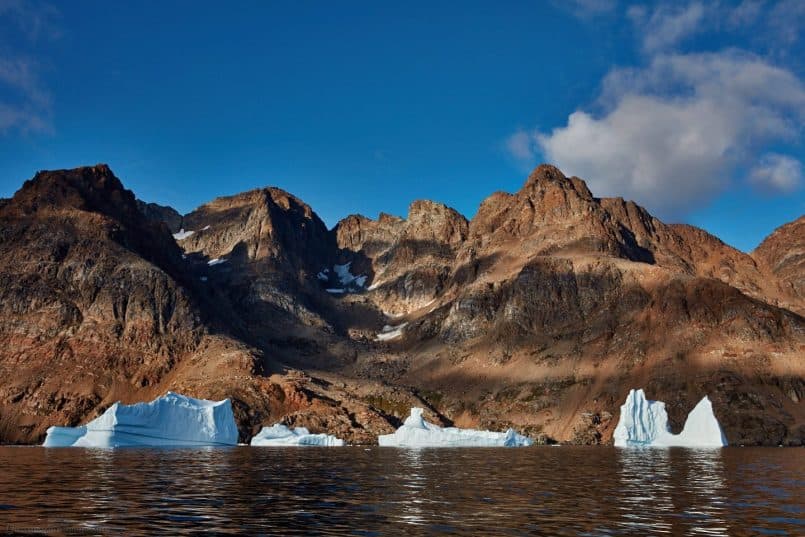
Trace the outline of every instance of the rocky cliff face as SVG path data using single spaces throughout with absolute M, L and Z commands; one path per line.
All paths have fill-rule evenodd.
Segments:
M 374 302 L 394 313 L 422 306 L 432 301 L 443 288 L 458 249 L 468 236 L 468 222 L 463 216 L 445 205 L 428 201 L 420 200 L 412 203 L 406 220 L 381 214 L 376 222 L 360 216 L 351 216 L 339 223 L 334 230 L 339 247 L 346 258 L 358 258 L 354 266 L 356 270 L 364 270 L 372 275 L 371 286 Z
M 803 307 L 805 300 L 805 215 L 780 227 L 761 243 L 752 255 L 759 265 L 762 272 L 776 288 L 779 294 L 779 302 L 781 306 L 786 307 L 801 314 L 805 314 Z
M 154 203 L 150 203 L 144 202 L 138 199 L 136 202 L 139 210 L 146 219 L 152 222 L 164 222 L 172 233 L 178 233 L 183 227 L 183 219 L 181 214 L 171 207 L 161 205 Z
M 207 398 L 233 397 L 243 438 L 276 419 L 363 442 L 399 423 L 413 403 L 427 408 L 432 420 L 492 428 L 514 426 L 539 439 L 592 443 L 609 441 L 620 405 L 630 387 L 645 387 L 649 397 L 667 401 L 671 422 L 677 427 L 701 396 L 708 393 L 731 443 L 802 443 L 805 439 L 805 321 L 803 317 L 803 219 L 780 228 L 749 257 L 695 227 L 663 224 L 638 205 L 618 198 L 595 198 L 583 181 L 545 164 L 535 170 L 516 194 L 496 193 L 484 201 L 471 222 L 442 203 L 415 201 L 405 219 L 381 214 L 377 220 L 351 215 L 329 232 L 312 209 L 288 193 L 269 187 L 215 200 L 182 217 L 163 207 L 138 203 L 105 166 L 40 173 L 0 208 L 0 428 L 0 440 L 35 441 L 48 424 L 87 421 L 118 397 L 128 402 L 150 398 L 169 389 Z M 328 289 L 346 272 L 358 282 Z
M 390 430 L 389 422 L 355 398 L 320 381 L 296 375 L 268 377 L 276 362 L 266 357 L 262 350 L 245 343 L 244 330 L 229 295 L 211 286 L 206 262 L 196 263 L 183 253 L 165 224 L 145 216 L 133 197 L 105 165 L 36 174 L 0 211 L 0 440 L 7 442 L 37 442 L 50 424 L 75 424 L 93 418 L 118 399 L 127 402 L 149 399 L 170 390 L 208 398 L 232 397 L 243 436 L 247 438 L 260 424 L 315 407 L 320 424 L 352 424 L 347 438 L 366 441 L 371 435 L 360 423 L 364 422 L 375 433 Z

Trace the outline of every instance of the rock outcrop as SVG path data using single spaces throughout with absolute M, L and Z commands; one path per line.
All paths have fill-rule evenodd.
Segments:
M 805 216 L 801 216 L 796 220 L 779 227 L 759 245 L 752 255 L 759 265 L 764 276 L 768 276 L 775 285 L 781 298 L 779 302 L 782 306 L 805 315 L 805 247 Z
M 621 402 L 633 385 L 643 386 L 664 402 L 673 433 L 705 392 L 728 439 L 735 444 L 801 444 L 805 439 L 805 321 L 803 317 L 803 218 L 776 230 L 750 257 L 695 227 L 665 224 L 634 203 L 617 198 L 595 198 L 583 181 L 546 164 L 536 169 L 517 193 L 495 193 L 484 201 L 471 222 L 442 203 L 414 201 L 405 219 L 382 214 L 377 220 L 351 215 L 329 231 L 311 208 L 285 191 L 268 187 L 214 200 L 183 217 L 167 208 L 139 203 L 105 165 L 38 174 L 0 208 L 0 442 L 37 442 L 50 424 L 84 424 L 119 399 L 126 403 L 149 400 L 168 390 L 211 400 L 231 399 L 242 442 L 274 423 L 334 435 L 350 443 L 370 442 L 399 425 L 411 407 L 424 407 L 433 421 L 464 428 L 521 430 L 538 441 L 610 442 Z M 328 293 L 336 267 L 346 266 L 362 283 Z

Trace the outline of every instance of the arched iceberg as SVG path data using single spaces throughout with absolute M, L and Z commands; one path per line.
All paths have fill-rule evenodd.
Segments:
M 504 433 L 451 427 L 443 428 L 423 420 L 423 408 L 414 407 L 402 426 L 392 434 L 378 436 L 379 446 L 404 447 L 519 447 L 532 445 L 533 441 L 529 438 L 518 434 L 511 428 Z
M 252 438 L 250 445 L 253 446 L 344 446 L 344 441 L 332 435 L 324 434 L 311 434 L 307 428 L 301 427 L 291 429 L 279 423 L 269 427 L 264 427 L 257 435 Z
M 676 436 L 669 431 L 667 415 L 664 402 L 647 400 L 642 389 L 636 390 L 632 389 L 627 397 L 626 401 L 621 407 L 620 419 L 613 435 L 614 445 L 620 447 L 646 446 L 663 447 L 721 447 L 727 445 L 727 441 L 715 416 L 709 399 L 706 395 L 689 414 L 681 433 Z
M 85 425 L 77 427 L 50 427 L 43 445 L 47 447 L 103 447 L 148 446 L 225 446 L 237 444 L 238 436 L 230 399 L 217 402 L 192 398 L 171 392 L 150 402 L 127 405 L 115 403 L 100 416 Z

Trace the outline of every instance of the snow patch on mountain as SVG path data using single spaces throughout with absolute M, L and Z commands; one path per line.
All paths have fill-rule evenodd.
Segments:
M 350 272 L 351 262 L 343 264 L 337 264 L 333 266 L 332 273 L 328 267 L 323 269 L 316 275 L 317 279 L 327 284 L 336 284 L 326 289 L 327 293 L 340 294 L 359 292 L 366 291 L 365 286 L 368 276 L 364 275 L 355 275 Z
M 188 229 L 187 231 L 183 228 L 181 228 L 179 232 L 175 233 L 172 235 L 175 240 L 183 240 L 191 236 L 196 232 Z
M 394 339 L 402 336 L 404 329 L 408 323 L 406 322 L 396 326 L 386 325 L 382 328 L 381 332 L 376 335 L 376 341 L 386 341 Z

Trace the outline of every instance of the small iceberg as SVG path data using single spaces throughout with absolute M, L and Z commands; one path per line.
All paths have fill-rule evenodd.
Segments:
M 378 441 L 380 446 L 421 448 L 419 447 L 517 447 L 530 446 L 533 442 L 530 438 L 520 435 L 510 428 L 505 433 L 450 427 L 446 429 L 423 420 L 423 409 L 415 407 L 411 409 L 410 415 L 405 421 L 403 425 L 392 434 L 378 436 Z
M 297 427 L 292 429 L 282 424 L 278 423 L 269 427 L 264 427 L 257 435 L 253 437 L 249 445 L 253 446 L 344 446 L 344 441 L 332 435 L 324 434 L 311 434 L 307 428 L 303 427 Z
M 230 400 L 212 401 L 191 398 L 171 392 L 150 402 L 127 405 L 115 403 L 100 416 L 85 425 L 77 427 L 49 427 L 43 446 L 48 447 L 97 447 L 102 448 L 136 446 L 232 446 L 237 445 L 238 435 Z
M 647 400 L 642 389 L 636 390 L 632 389 L 620 409 L 620 419 L 613 435 L 614 445 L 618 447 L 633 447 L 638 446 L 707 448 L 727 446 L 727 442 L 719 423 L 714 415 L 711 402 L 706 395 L 689 414 L 681 433 L 676 435 L 670 432 L 667 415 L 664 402 Z

